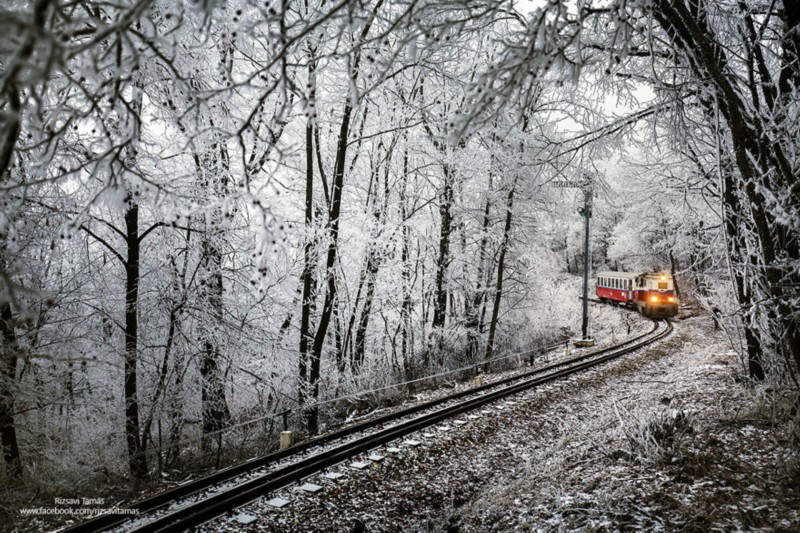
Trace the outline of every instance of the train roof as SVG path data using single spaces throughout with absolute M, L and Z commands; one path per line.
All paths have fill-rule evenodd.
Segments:
M 610 277 L 628 279 L 634 279 L 640 275 L 639 273 L 622 272 L 610 271 L 605 271 L 603 272 L 599 272 L 595 274 L 595 277 Z
M 671 277 L 669 273 L 665 272 L 644 272 L 634 273 L 628 272 L 606 271 L 596 273 L 594 277 L 611 277 L 625 279 L 635 279 L 641 276 L 648 277 L 657 277 L 664 276 Z

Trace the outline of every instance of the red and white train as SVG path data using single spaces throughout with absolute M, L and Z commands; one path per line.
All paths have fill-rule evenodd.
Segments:
M 609 271 L 596 274 L 596 295 L 603 302 L 617 302 L 636 309 L 642 314 L 652 317 L 674 317 L 678 311 L 678 299 L 675 293 L 674 284 L 672 276 L 666 273 L 638 273 L 616 272 Z

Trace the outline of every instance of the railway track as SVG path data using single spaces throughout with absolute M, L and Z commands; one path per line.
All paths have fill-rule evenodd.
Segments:
M 365 452 L 452 417 L 542 384 L 553 381 L 607 362 L 664 338 L 673 331 L 670 321 L 655 321 L 651 331 L 616 345 L 470 389 L 423 403 L 377 418 L 359 423 L 253 460 L 225 469 L 133 504 L 129 509 L 138 509 L 139 515 L 134 518 L 123 515 L 102 515 L 62 530 L 70 533 L 102 531 L 117 529 L 128 531 L 185 531 L 249 502 Z

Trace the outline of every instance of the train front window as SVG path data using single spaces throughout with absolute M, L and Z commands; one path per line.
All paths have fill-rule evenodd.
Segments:
M 658 284 L 658 289 L 662 290 L 666 290 L 668 287 L 668 283 L 664 281 L 665 282 L 661 282 L 661 280 Z

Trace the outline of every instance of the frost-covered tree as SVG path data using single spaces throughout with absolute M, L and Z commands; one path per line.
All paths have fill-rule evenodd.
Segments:
M 581 142 L 605 136 L 646 118 L 664 126 L 660 131 L 672 134 L 672 147 L 703 165 L 698 170 L 702 176 L 719 183 L 728 255 L 732 262 L 733 283 L 740 308 L 752 377 L 763 378 L 764 351 L 780 354 L 791 366 L 800 363 L 797 295 L 794 290 L 800 250 L 796 232 L 799 218 L 795 157 L 798 65 L 798 11 L 794 2 L 708 2 L 700 0 L 651 0 L 599 2 L 552 2 L 533 13 L 525 29 L 521 29 L 494 68 L 485 74 L 491 78 L 490 89 L 465 112 L 467 125 L 496 99 L 514 102 L 543 79 L 574 76 L 620 90 L 649 86 L 657 95 L 649 106 L 635 109 L 628 115 L 598 128 Z

